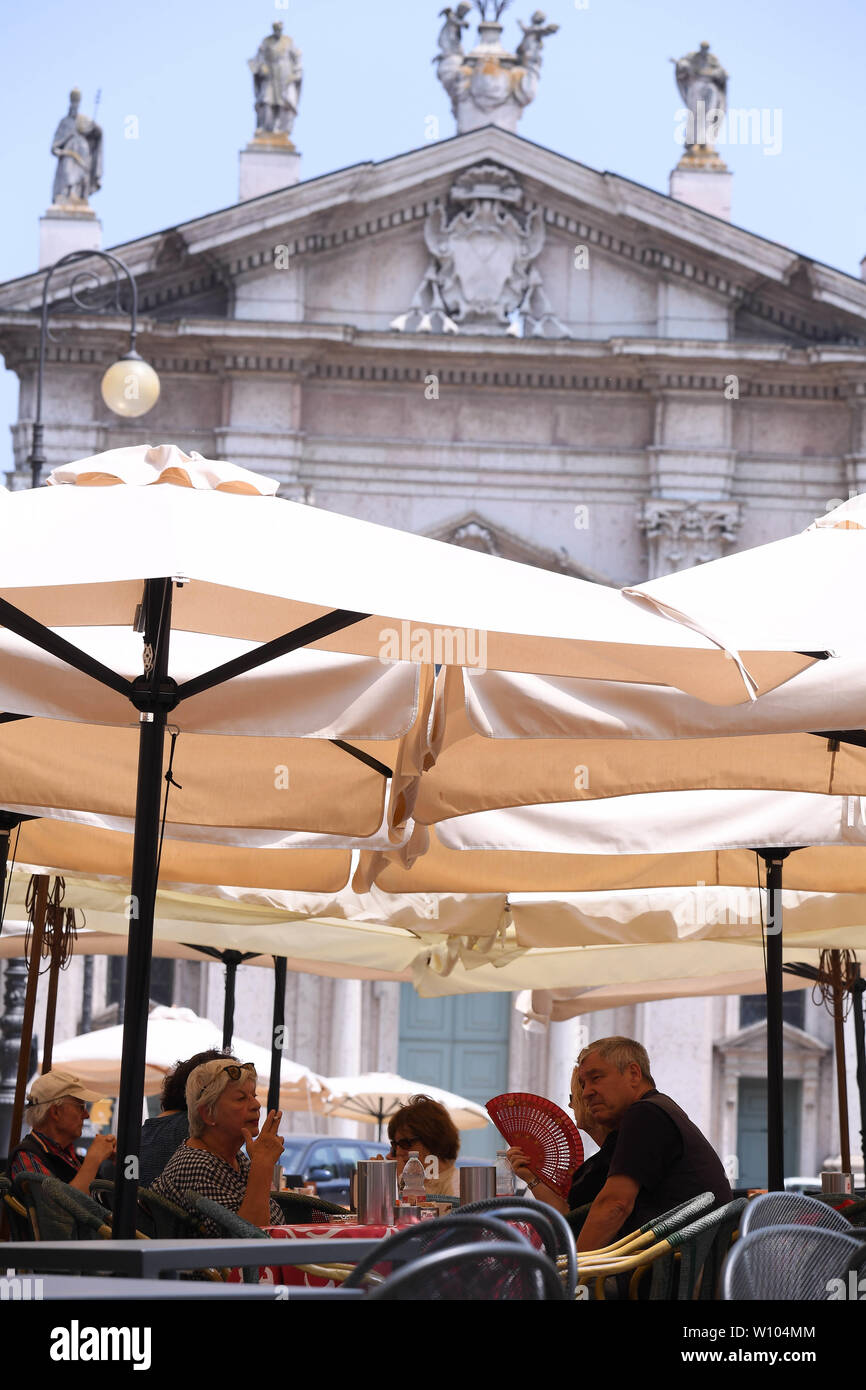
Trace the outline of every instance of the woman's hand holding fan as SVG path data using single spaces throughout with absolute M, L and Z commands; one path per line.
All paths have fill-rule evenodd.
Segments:
M 561 1108 L 545 1098 L 527 1093 L 505 1093 L 490 1100 L 486 1107 L 494 1123 L 511 1147 L 507 1152 L 514 1171 L 526 1182 L 536 1177 L 562 1198 L 567 1198 L 572 1174 L 583 1161 L 583 1144 L 576 1126 Z M 529 1171 L 531 1178 L 523 1177 Z

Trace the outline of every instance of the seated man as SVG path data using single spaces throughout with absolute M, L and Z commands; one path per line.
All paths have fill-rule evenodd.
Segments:
M 678 1105 L 656 1089 L 645 1048 L 634 1040 L 613 1036 L 591 1043 L 578 1057 L 578 1079 L 585 1105 L 596 1120 L 618 1130 L 606 1181 L 589 1210 L 578 1241 L 578 1252 L 603 1247 L 684 1201 L 706 1191 L 712 1191 L 717 1207 L 731 1200 L 731 1190 L 719 1157 L 706 1139 Z
M 26 1100 L 24 1118 L 31 1130 L 9 1155 L 8 1176 L 13 1179 L 17 1174 L 32 1172 L 50 1175 L 85 1193 L 89 1193 L 90 1183 L 96 1178 L 101 1162 L 115 1155 L 116 1143 L 114 1135 L 95 1135 L 82 1161 L 75 1152 L 75 1141 L 80 1138 L 89 1104 L 101 1099 L 99 1095 L 86 1089 L 80 1079 L 69 1073 L 53 1070 L 34 1081 Z

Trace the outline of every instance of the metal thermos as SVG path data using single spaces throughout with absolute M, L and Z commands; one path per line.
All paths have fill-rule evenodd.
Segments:
M 360 1224 L 383 1225 L 393 1225 L 395 1220 L 395 1208 L 397 1173 L 396 1160 L 380 1160 L 360 1160 L 357 1165 L 357 1207 Z
M 460 1192 L 460 1202 L 461 1206 L 496 1196 L 496 1168 L 492 1165 L 463 1166 L 459 1170 Z
M 848 1173 L 824 1170 L 821 1173 L 821 1189 L 823 1194 L 832 1194 L 836 1193 L 849 1194 L 853 1193 L 853 1175 Z

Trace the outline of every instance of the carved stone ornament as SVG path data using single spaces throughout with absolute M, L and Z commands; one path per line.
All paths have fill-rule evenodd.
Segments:
M 638 520 L 649 541 L 649 580 L 722 557 L 726 546 L 736 541 L 741 519 L 741 505 L 733 501 L 681 501 L 649 498 L 644 504 Z
M 462 48 L 463 32 L 470 26 L 466 16 L 473 7 L 464 1 L 453 10 L 448 6 L 440 13 L 445 21 L 438 37 L 439 51 L 435 58 L 438 77 L 450 97 L 460 134 L 492 123 L 515 133 L 523 109 L 536 97 L 544 40 L 557 32 L 559 25 L 548 24 L 544 13 L 536 10 L 527 26 L 520 22 L 523 36 L 516 52 L 509 52 L 501 43 L 503 27 L 499 20 L 508 0 L 475 0 L 481 16 L 476 47 L 467 55 Z
M 424 237 L 432 258 L 408 311 L 392 321 L 391 327 L 406 332 L 469 332 L 475 334 L 556 337 L 570 336 L 554 314 L 543 287 L 541 276 L 533 264 L 544 245 L 545 231 L 540 208 L 525 208 L 522 187 L 514 175 L 501 166 L 487 162 L 472 167 L 460 174 L 451 187 L 448 206 L 435 208 L 425 223 Z

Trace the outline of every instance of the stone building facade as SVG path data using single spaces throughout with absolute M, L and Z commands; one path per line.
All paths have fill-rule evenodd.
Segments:
M 381 162 L 363 164 L 305 182 L 270 173 L 258 196 L 114 248 L 138 280 L 141 351 L 161 377 L 160 402 L 143 420 L 118 420 L 99 398 L 100 375 L 125 348 L 126 320 L 75 308 L 62 272 L 56 276 L 56 341 L 48 344 L 44 402 L 47 467 L 125 444 L 170 442 L 280 478 L 282 496 L 612 585 L 624 585 L 795 532 L 851 490 L 866 491 L 866 284 L 650 188 L 593 169 L 490 124 Z M 760 1072 L 761 1023 L 742 1026 L 738 999 L 649 1004 L 589 1018 L 590 1033 L 630 1032 L 648 1043 L 660 1085 L 677 1096 L 726 1156 L 737 1151 L 740 1082 Z M 401 986 L 292 977 L 286 1010 L 295 1057 L 323 1073 L 396 1069 L 408 1046 Z M 800 1088 L 795 1168 L 812 1172 L 823 1163 L 834 1119 L 829 1025 L 823 1013 L 808 1009 L 788 1032 L 788 1058 Z M 43 275 L 38 272 L 0 286 L 0 350 L 21 381 L 10 487 L 27 486 Z M 546 1035 L 527 1032 L 511 1009 L 492 1026 L 487 1049 L 505 1086 L 563 1097 L 581 1025 L 557 1024 Z M 237 990 L 238 1034 L 265 1042 L 269 1015 L 265 971 L 240 971 Z M 183 967 L 176 975 L 175 1001 L 220 1017 L 220 967 Z M 61 991 L 74 1001 L 84 966 L 75 963 Z M 67 1005 L 57 1033 L 75 1031 L 79 1002 Z M 95 966 L 94 989 L 105 1005 L 105 962 Z

